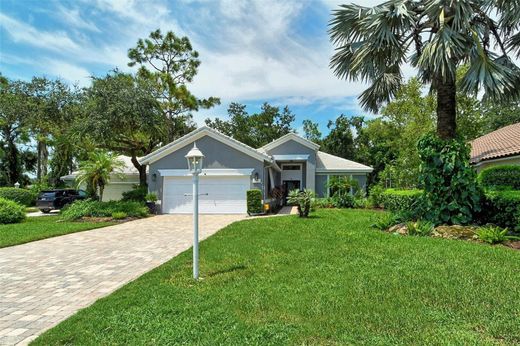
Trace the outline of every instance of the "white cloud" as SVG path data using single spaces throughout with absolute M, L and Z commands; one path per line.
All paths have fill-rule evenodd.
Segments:
M 78 9 L 67 8 L 63 6 L 59 6 L 57 14 L 59 18 L 63 20 L 67 23 L 79 29 L 84 29 L 95 32 L 101 32 L 99 28 L 92 22 L 85 19 L 84 17 Z
M 40 31 L 27 23 L 23 23 L 4 14 L 0 13 L 0 24 L 10 35 L 15 42 L 20 42 L 32 45 L 38 47 L 51 50 L 60 51 L 64 50 L 69 51 L 73 51 L 77 50 L 81 47 L 69 37 L 65 32 L 57 31 L 53 32 L 47 31 Z
M 43 68 L 47 73 L 58 77 L 72 84 L 76 84 L 82 87 L 89 85 L 91 81 L 90 77 L 91 73 L 86 69 L 82 67 L 62 61 L 58 60 L 52 60 L 48 59 L 43 66 Z

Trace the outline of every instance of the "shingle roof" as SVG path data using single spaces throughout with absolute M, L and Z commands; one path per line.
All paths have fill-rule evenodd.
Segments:
M 502 128 L 485 135 L 476 139 L 471 142 L 472 149 L 471 150 L 471 162 L 476 163 L 487 160 L 514 155 L 520 155 L 520 123 L 516 123 Z
M 343 171 L 362 172 L 366 172 L 368 173 L 373 171 L 373 168 L 359 163 L 336 156 L 320 151 L 318 151 L 316 157 L 316 171 L 323 171 L 325 170 L 330 171 Z

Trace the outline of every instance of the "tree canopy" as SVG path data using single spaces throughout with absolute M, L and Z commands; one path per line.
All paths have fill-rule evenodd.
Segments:
M 429 84 L 437 94 L 437 134 L 446 140 L 456 136 L 456 78 L 457 68 L 466 63 L 469 67 L 460 80 L 459 89 L 464 93 L 476 95 L 482 89 L 487 99 L 503 102 L 520 98 L 520 70 L 511 59 L 520 55 L 520 0 L 462 0 L 456 1 L 434 0 L 391 0 L 372 8 L 352 4 L 342 5 L 334 12 L 329 31 L 331 39 L 337 48 L 331 60 L 331 67 L 339 78 L 369 82 L 370 86 L 360 95 L 360 102 L 365 109 L 376 112 L 385 104 L 396 96 L 403 81 L 402 66 L 408 62 L 416 68 L 421 82 Z
M 292 127 L 295 117 L 286 105 L 282 110 L 278 107 L 265 103 L 261 107 L 260 113 L 248 114 L 245 105 L 237 103 L 231 103 L 228 109 L 229 120 L 223 120 L 219 118 L 205 120 L 206 125 L 216 129 L 221 132 L 254 148 L 260 147 L 290 132 L 295 132 L 294 128 Z

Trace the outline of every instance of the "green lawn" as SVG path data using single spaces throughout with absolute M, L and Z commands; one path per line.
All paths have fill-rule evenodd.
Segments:
M 0 248 L 20 244 L 51 237 L 102 227 L 114 224 L 109 222 L 80 222 L 60 221 L 59 216 L 42 216 L 40 217 L 28 217 L 24 222 L 16 224 L 8 224 L 0 225 Z
M 128 344 L 269 345 L 329 345 L 450 344 L 454 345 L 477 344 L 520 344 L 520 252 L 502 247 L 495 247 L 469 242 L 430 238 L 406 237 L 384 233 L 368 228 L 377 213 L 370 211 L 346 210 L 319 210 L 315 217 L 305 220 L 294 216 L 248 220 L 233 224 L 201 244 L 201 272 L 204 279 L 198 283 L 191 281 L 191 249 L 75 315 L 39 337 L 34 343 L 42 345 L 64 344 L 121 345 Z

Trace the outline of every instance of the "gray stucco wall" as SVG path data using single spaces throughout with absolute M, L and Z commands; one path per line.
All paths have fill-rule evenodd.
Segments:
M 316 151 L 301 144 L 293 140 L 290 140 L 268 151 L 268 155 L 299 155 L 297 154 L 309 155 L 309 159 L 307 161 L 303 172 L 304 176 L 302 183 L 307 188 L 314 190 L 316 189 L 315 184 Z
M 251 188 L 258 188 L 263 190 L 264 178 L 264 163 L 209 136 L 205 136 L 196 141 L 197 146 L 205 156 L 203 164 L 203 169 L 238 169 L 253 168 L 252 177 L 257 172 L 262 184 L 251 184 Z M 162 200 L 162 178 L 157 170 L 164 169 L 187 169 L 187 162 L 185 156 L 189 150 L 193 147 L 193 142 L 183 147 L 151 164 L 149 168 L 148 181 L 150 192 L 155 192 L 160 200 Z M 156 181 L 154 182 L 152 178 L 156 173 Z
M 326 186 L 327 182 L 327 175 L 316 175 L 316 191 L 317 197 L 323 198 L 321 197 L 327 197 L 327 190 L 328 190 Z

